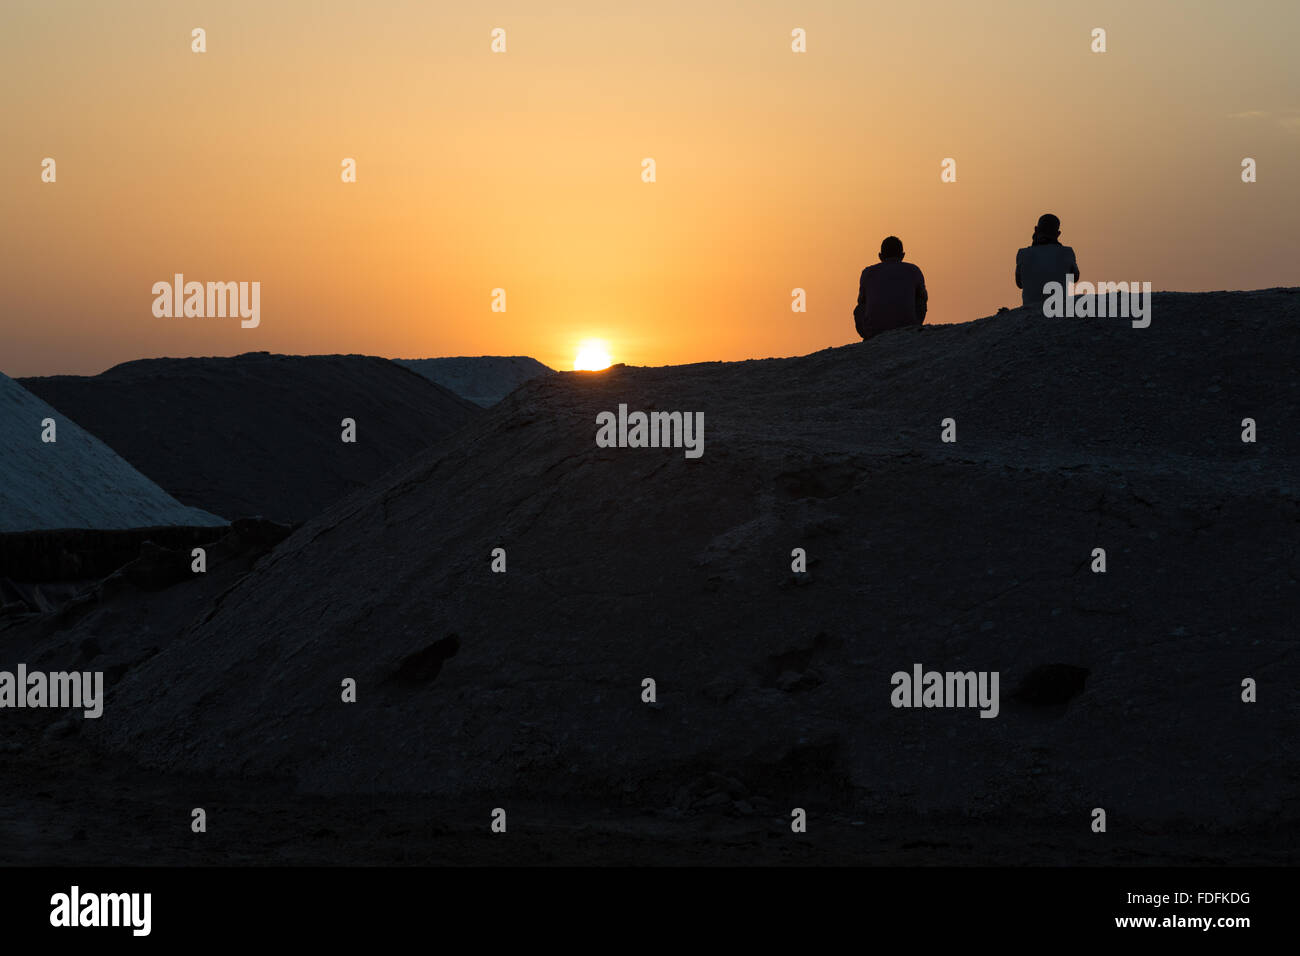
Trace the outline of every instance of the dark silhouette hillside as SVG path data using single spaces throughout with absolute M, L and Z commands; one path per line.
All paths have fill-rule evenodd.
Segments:
M 1295 375 L 1300 314 L 1298 289 L 1243 293 L 1157 294 L 1150 329 L 1111 319 L 1051 320 L 1027 309 L 966 324 L 906 329 L 799 358 L 547 376 L 530 382 L 465 428 L 305 524 L 213 603 L 187 606 L 148 655 L 121 641 L 125 676 L 108 690 L 107 719 L 87 724 L 79 740 L 170 772 L 269 778 L 342 799 L 378 792 L 436 794 L 440 800 L 526 799 L 643 808 L 644 833 L 662 825 L 706 841 L 717 817 L 751 818 L 788 834 L 790 807 L 807 807 L 829 826 L 911 834 L 932 814 L 962 820 L 977 859 L 1032 857 L 1025 831 L 1086 835 L 1092 807 L 1111 814 L 1107 853 L 1157 843 L 1163 859 L 1183 859 L 1242 827 L 1295 836 L 1300 752 L 1275 730 L 1296 708 L 1300 669 L 1293 624 L 1300 607 L 1300 388 Z M 705 412 L 705 455 L 694 461 L 672 448 L 597 448 L 595 416 L 618 407 Z M 1000 672 L 1002 708 L 995 720 L 968 709 L 894 709 L 890 674 L 924 668 Z M 357 680 L 358 704 L 340 703 L 341 678 Z M 793 548 L 807 550 L 808 573 L 791 572 Z M 488 570 L 496 547 L 508 552 L 507 573 Z M 85 635 L 73 627 L 47 639 L 72 646 Z M 1258 703 L 1240 701 L 1242 679 L 1259 685 Z M 940 442 L 942 419 L 955 419 L 957 442 Z M 1107 550 L 1106 574 L 1090 570 L 1094 548 Z M 1241 442 L 1243 418 L 1256 420 L 1258 441 Z M 643 679 L 657 681 L 657 703 L 641 701 Z M 10 638 L 36 640 L 25 623 Z

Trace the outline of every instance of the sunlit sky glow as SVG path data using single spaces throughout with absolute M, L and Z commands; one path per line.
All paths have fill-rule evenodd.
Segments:
M 507 0 L 490 5 L 416 2 L 7 0 L 0 8 L 0 316 L 5 374 L 93 373 L 130 358 L 164 355 L 355 352 L 391 356 L 525 354 L 566 370 L 584 339 L 601 338 L 614 361 L 645 365 L 799 354 L 856 340 L 851 317 L 858 274 L 888 233 L 899 235 L 930 286 L 930 322 L 966 321 L 1017 303 L 1012 264 L 1040 212 L 1056 212 L 1086 278 L 1151 282 L 1160 291 L 1300 284 L 1300 71 L 1294 68 L 1300 3 L 1151 0 L 860 3 L 843 0 L 617 3 Z M 225 319 L 155 319 L 150 286 L 178 272 L 198 281 L 260 280 L 262 324 L 254 330 Z M 1092 27 L 1107 28 L 1109 53 L 1089 52 Z M 490 54 L 490 30 L 507 28 L 508 53 Z M 341 158 L 357 158 L 358 183 L 340 183 Z M 57 158 L 58 183 L 40 183 L 40 160 Z M 190 53 L 192 27 L 207 29 L 208 53 Z M 791 28 L 807 30 L 808 53 L 790 53 Z M 942 158 L 957 159 L 958 182 L 939 182 Z M 1258 160 L 1259 182 L 1241 183 L 1240 161 Z M 807 290 L 807 314 L 790 312 L 793 288 Z M 658 182 L 641 182 L 642 157 L 656 159 Z M 507 290 L 508 311 L 492 312 L 492 289 Z

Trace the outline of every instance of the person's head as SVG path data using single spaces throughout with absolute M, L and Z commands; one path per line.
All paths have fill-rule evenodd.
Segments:
M 894 236 L 889 236 L 882 241 L 879 256 L 881 262 L 894 259 L 901 260 L 904 256 L 904 250 L 900 239 Z
M 1052 242 L 1060 236 L 1060 220 L 1056 215 L 1048 213 L 1040 216 L 1036 225 L 1033 238 L 1035 242 Z

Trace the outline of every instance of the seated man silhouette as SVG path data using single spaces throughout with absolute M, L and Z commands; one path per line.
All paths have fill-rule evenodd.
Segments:
M 864 341 L 886 331 L 907 326 L 918 326 L 923 323 L 927 310 L 927 293 L 922 272 L 916 265 L 903 262 L 904 252 L 901 240 L 893 236 L 883 239 L 879 255 L 880 263 L 865 268 L 861 275 L 858 301 L 854 314 L 856 328 Z
M 1060 223 L 1058 217 L 1052 214 L 1044 214 L 1039 219 L 1033 234 L 1031 245 L 1017 251 L 1015 280 L 1017 287 L 1022 289 L 1022 306 L 1041 305 L 1048 296 L 1043 287 L 1050 282 L 1060 282 L 1064 290 L 1068 288 L 1068 282 L 1078 282 L 1079 272 L 1074 249 L 1059 243 Z

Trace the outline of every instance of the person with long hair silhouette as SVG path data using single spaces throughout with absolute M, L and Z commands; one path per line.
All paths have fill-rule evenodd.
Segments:
M 1041 216 L 1037 223 L 1029 246 L 1017 251 L 1015 279 L 1017 287 L 1022 290 L 1022 302 L 1024 306 L 1040 305 L 1047 297 L 1044 287 L 1049 283 L 1056 282 L 1061 283 L 1063 289 L 1068 289 L 1071 283 L 1078 281 L 1079 275 L 1077 260 L 1073 249 L 1059 243 L 1060 221 L 1058 217 L 1049 213 Z

